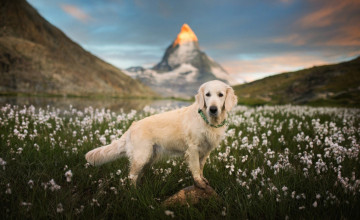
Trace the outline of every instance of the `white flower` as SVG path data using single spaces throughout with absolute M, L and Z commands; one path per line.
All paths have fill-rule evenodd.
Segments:
M 0 159 L 0 166 L 4 167 L 3 168 L 4 171 L 5 169 L 6 161 L 1 158 Z
M 226 216 L 226 207 L 223 207 L 222 214 L 221 212 L 222 216 Z
M 7 190 L 6 188 L 5 194 L 12 194 L 11 188 L 10 187 L 10 183 L 7 184 Z
M 62 213 L 64 211 L 63 206 L 60 202 L 57 206 L 57 213 Z
M 23 149 L 24 148 L 19 147 L 21 148 L 18 148 L 16 153 L 20 155 L 22 153 Z
M 317 205 L 317 201 L 316 200 L 313 204 L 313 207 L 316 208 L 318 204 Z
M 32 189 L 34 185 L 34 181 L 33 180 L 29 180 L 28 183 L 28 184 L 30 188 L 31 189 Z
M 51 179 L 49 182 L 40 184 L 44 187 L 44 191 L 45 190 L 48 188 L 51 188 L 49 189 L 53 192 L 54 191 L 60 190 L 61 188 L 61 186 L 56 184 L 57 183 L 53 180 L 55 179 Z
M 110 191 L 111 190 L 115 193 L 113 194 L 118 194 L 118 192 L 116 188 L 114 187 L 110 187 Z
M 73 174 L 71 170 L 68 170 L 65 174 L 65 175 L 67 182 L 71 182 L 71 181 Z
M 165 210 L 165 215 L 170 216 L 173 218 L 175 217 L 174 212 L 169 210 Z
M 102 144 L 105 145 L 106 145 L 106 138 L 103 134 L 99 139 Z

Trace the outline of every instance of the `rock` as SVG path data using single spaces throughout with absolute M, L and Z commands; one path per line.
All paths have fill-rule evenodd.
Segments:
M 198 204 L 200 200 L 213 198 L 220 199 L 220 198 L 213 188 L 210 186 L 206 186 L 208 187 L 204 190 L 193 185 L 182 189 L 170 197 L 165 200 L 162 204 L 164 206 L 182 205 Z

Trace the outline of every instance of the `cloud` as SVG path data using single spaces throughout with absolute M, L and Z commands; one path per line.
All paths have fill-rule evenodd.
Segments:
M 293 0 L 280 0 L 280 2 L 288 4 L 289 3 L 293 2 Z
M 347 0 L 337 1 L 335 0 L 319 1 L 308 0 L 308 8 L 311 8 L 310 12 L 306 13 L 292 24 L 288 34 L 284 36 L 280 36 L 273 38 L 272 42 L 280 44 L 286 44 L 296 46 L 317 46 L 318 49 L 330 46 L 335 47 L 356 47 L 360 46 L 360 32 L 359 28 L 360 18 L 360 1 L 356 0 Z
M 63 11 L 80 21 L 84 23 L 86 23 L 92 19 L 88 14 L 76 6 L 67 4 L 62 4 L 61 7 Z
M 347 47 L 355 46 L 359 47 L 360 45 L 360 30 L 359 28 L 355 28 L 352 26 L 345 26 L 340 28 L 339 29 L 338 34 L 329 39 L 324 41 L 323 44 L 323 45 L 330 46 L 349 46 Z
M 303 35 L 302 37 L 300 34 L 295 33 L 285 36 L 277 37 L 273 39 L 273 42 L 278 43 L 286 43 L 291 44 L 297 46 L 301 46 L 306 44 L 306 40 Z
M 356 0 L 343 0 L 339 1 L 335 0 L 330 0 L 326 1 L 322 1 L 321 7 L 301 18 L 298 22 L 299 25 L 303 27 L 313 27 L 313 28 L 330 26 L 338 23 L 342 23 L 348 21 L 349 16 L 353 16 L 351 12 L 359 13 L 358 9 L 360 5 L 360 1 Z
M 331 7 L 326 7 L 309 14 L 300 19 L 298 22 L 301 26 L 306 27 L 321 27 L 328 26 L 332 24 L 334 19 L 334 15 L 338 12 L 339 8 Z
M 302 54 L 289 53 L 291 54 L 285 54 L 266 57 L 250 59 L 242 60 L 234 60 L 222 63 L 223 67 L 231 74 L 236 78 L 244 80 L 248 82 L 262 78 L 267 76 L 284 72 L 293 71 L 311 67 L 315 65 L 323 65 L 328 63 L 335 62 L 335 60 L 329 60 L 324 58 L 320 54 L 320 56 Z

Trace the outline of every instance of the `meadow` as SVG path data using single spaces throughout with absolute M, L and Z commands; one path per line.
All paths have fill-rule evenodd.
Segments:
M 360 141 L 360 109 L 296 106 L 289 105 L 253 107 L 237 106 L 229 116 L 229 127 L 221 144 L 212 153 L 205 166 L 204 174 L 221 199 L 205 200 L 196 205 L 164 207 L 160 203 L 182 188 L 193 184 L 190 173 L 183 159 L 179 158 L 170 158 L 158 162 L 149 167 L 142 178 L 142 182 L 136 189 L 130 185 L 128 178 L 128 162 L 126 158 L 98 167 L 93 167 L 86 163 L 84 154 L 91 149 L 109 143 L 114 139 L 119 138 L 134 121 L 156 113 L 169 110 L 165 107 L 156 109 L 147 107 L 140 111 L 117 112 L 89 107 L 82 109 L 69 108 L 62 110 L 51 107 L 39 108 L 29 106 L 3 105 L 0 110 L 0 214 L 3 219 L 45 218 L 60 219 L 102 219 L 106 218 L 145 219 L 217 219 L 221 218 L 234 219 L 296 219 L 301 218 L 360 219 L 360 165 L 359 161 Z

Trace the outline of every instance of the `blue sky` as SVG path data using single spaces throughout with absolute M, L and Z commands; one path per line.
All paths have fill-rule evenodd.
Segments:
M 237 0 L 147 0 L 46 0 L 27 0 L 37 11 L 51 23 L 59 28 L 73 40 L 95 55 L 116 66 L 123 69 L 133 66 L 141 66 L 150 67 L 160 61 L 167 47 L 176 37 L 183 23 L 188 23 L 199 39 L 200 47 L 211 57 L 218 62 L 231 74 L 236 78 L 250 81 L 277 73 L 348 60 L 360 55 L 360 0 L 354 0 Z

